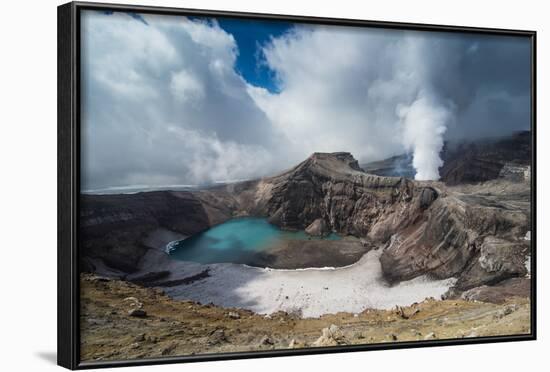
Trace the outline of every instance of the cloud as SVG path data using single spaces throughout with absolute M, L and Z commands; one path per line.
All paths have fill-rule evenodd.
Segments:
M 362 162 L 380 159 L 407 151 L 415 152 L 415 165 L 422 178 L 437 178 L 438 153 L 444 139 L 502 134 L 529 127 L 530 74 L 529 44 L 527 39 L 481 35 L 431 33 L 410 31 L 298 25 L 259 47 L 259 60 L 272 72 L 278 89 L 269 90 L 249 84 L 236 70 L 235 65 L 239 51 L 237 40 L 214 21 L 174 16 L 142 15 L 140 19 L 121 13 L 106 14 L 86 10 L 82 17 L 82 185 L 86 189 L 135 184 L 199 184 L 221 180 L 251 178 L 272 174 L 292 166 L 316 151 L 349 151 Z
M 275 171 L 276 166 L 271 157 L 277 152 L 274 144 L 284 143 L 284 138 L 279 138 L 271 123 L 247 93 L 247 84 L 235 71 L 233 67 L 238 52 L 235 40 L 215 23 L 178 17 L 156 16 L 142 16 L 143 22 L 125 14 L 115 13 L 108 15 L 96 12 L 84 12 L 82 20 L 83 33 L 82 56 L 82 183 L 84 189 L 135 184 L 193 184 L 206 183 L 225 179 L 248 178 Z
M 205 94 L 203 84 L 195 77 L 190 73 L 185 70 L 180 71 L 173 74 L 170 82 L 170 86 L 173 96 L 178 99 L 183 103 L 193 101 L 200 101 L 204 98 Z
M 249 88 L 249 92 L 271 120 L 298 146 L 309 152 L 318 151 L 350 151 L 361 161 L 380 159 L 408 149 L 423 151 L 425 157 L 431 152 L 435 158 L 431 164 L 437 164 L 438 153 L 436 148 L 422 149 L 422 145 L 430 143 L 429 136 L 439 137 L 436 141 L 442 143 L 443 130 L 434 131 L 426 121 L 419 125 L 411 117 L 418 119 L 418 112 L 428 113 L 427 104 L 437 102 L 420 97 L 421 92 L 433 89 L 429 52 L 444 47 L 417 33 L 409 33 L 349 28 L 317 27 L 304 27 L 275 40 L 263 49 L 268 66 L 276 72 L 281 89 L 281 93 L 273 94 L 259 88 Z M 404 120 L 397 112 L 397 107 L 410 106 L 410 113 Z M 430 177 L 437 176 L 437 167 L 425 171 Z M 442 108 L 434 107 L 430 111 L 439 118 Z M 424 131 L 412 130 L 417 127 L 424 127 Z M 413 133 L 419 137 L 413 140 Z M 447 123 L 437 123 L 436 127 Z M 427 160 L 418 164 L 428 164 Z
M 215 135 L 205 136 L 195 131 L 186 130 L 179 127 L 169 127 L 168 132 L 172 133 L 176 142 L 185 144 L 185 148 L 189 155 L 188 162 L 188 169 L 191 179 L 200 180 L 223 181 L 230 181 L 246 179 L 252 175 L 264 174 L 263 168 L 268 164 L 274 160 L 271 153 L 261 146 L 243 145 L 230 141 L 222 141 Z
M 503 135 L 529 126 L 529 105 L 525 99 L 529 93 L 529 45 L 526 39 L 406 31 L 319 26 L 302 26 L 274 40 L 263 48 L 266 63 L 277 75 L 280 93 L 271 93 L 259 87 L 249 87 L 249 93 L 272 121 L 295 145 L 308 151 L 350 151 L 361 161 L 377 160 L 406 151 L 412 151 L 418 179 L 438 179 L 439 155 L 444 140 L 485 135 Z

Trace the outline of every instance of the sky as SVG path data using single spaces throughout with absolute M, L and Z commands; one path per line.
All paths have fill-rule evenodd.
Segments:
M 89 10 L 82 13 L 81 72 L 81 182 L 83 190 L 130 186 L 198 185 L 255 178 L 274 174 L 301 162 L 313 152 L 349 151 L 362 163 L 405 153 L 412 154 L 417 179 L 438 179 L 441 163 L 439 153 L 445 141 L 507 135 L 530 127 L 530 41 L 520 37 L 296 24 L 278 21 L 268 21 L 99 12 Z

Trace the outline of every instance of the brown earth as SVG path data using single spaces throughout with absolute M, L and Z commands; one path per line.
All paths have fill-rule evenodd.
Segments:
M 102 278 L 88 274 L 81 274 L 81 358 L 84 362 L 212 353 L 265 350 L 353 344 L 361 344 L 486 336 L 530 334 L 530 306 L 528 298 L 514 297 L 508 298 L 501 304 L 456 300 L 437 301 L 432 299 L 410 306 L 387 311 L 379 310 L 366 310 L 359 314 L 341 313 L 306 319 L 282 312 L 266 316 L 239 309 L 228 309 L 186 301 L 175 301 L 163 294 L 161 290 L 153 288 L 144 288 L 124 281 Z M 133 309 L 135 317 L 128 315 Z
M 277 269 L 296 269 L 316 267 L 341 267 L 350 265 L 356 262 L 373 247 L 353 237 L 346 237 L 345 239 L 339 240 L 322 240 L 318 239 L 306 240 L 291 240 L 279 241 L 271 247 L 263 251 L 252 254 L 246 263 L 251 266 L 262 267 L 267 267 Z

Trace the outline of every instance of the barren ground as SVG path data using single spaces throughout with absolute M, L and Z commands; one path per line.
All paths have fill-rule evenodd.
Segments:
M 140 287 L 124 281 L 103 279 L 87 274 L 81 274 L 81 360 L 87 362 L 98 360 L 115 360 L 210 353 L 280 349 L 295 347 L 328 346 L 342 344 L 359 344 L 504 335 L 530 333 L 530 310 L 529 299 L 516 297 L 499 304 L 453 300 L 438 301 L 431 299 L 406 307 L 389 310 L 366 310 L 358 314 L 344 313 L 325 315 L 319 318 L 302 319 L 295 315 L 279 312 L 267 317 L 246 310 L 230 309 L 188 301 L 175 301 L 157 289 Z M 133 297 L 143 305 L 146 316 L 142 317 L 129 316 L 130 305 L 134 300 L 127 297 Z

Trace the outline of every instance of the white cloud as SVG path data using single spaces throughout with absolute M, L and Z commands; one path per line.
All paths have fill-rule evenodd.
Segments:
M 174 96 L 182 102 L 197 102 L 204 98 L 205 94 L 203 84 L 196 77 L 185 70 L 178 71 L 180 72 L 173 73 L 170 84 L 171 89 Z
M 254 145 L 244 145 L 229 141 L 222 141 L 215 135 L 204 135 L 196 131 L 188 130 L 177 127 L 168 127 L 168 131 L 174 135 L 175 140 L 181 143 L 185 150 L 190 155 L 184 161 L 182 167 L 188 167 L 191 178 L 197 180 L 224 181 L 248 179 L 251 174 L 256 175 L 265 173 L 263 168 L 273 160 L 272 154 L 263 147 Z
M 280 171 L 301 161 L 313 152 L 349 151 L 362 162 L 379 159 L 412 150 L 419 178 L 438 178 L 439 154 L 445 136 L 475 136 L 502 133 L 529 126 L 529 66 L 528 43 L 519 39 L 503 40 L 495 37 L 392 30 L 300 25 L 262 46 L 263 63 L 275 73 L 280 93 L 274 93 L 247 83 L 234 68 L 239 51 L 236 40 L 215 22 L 174 16 L 144 16 L 147 24 L 121 13 L 109 15 L 85 11 L 82 17 L 82 100 L 82 168 L 84 189 L 133 184 L 194 184 L 229 179 L 251 178 Z
M 248 91 L 278 129 L 298 148 L 307 154 L 316 151 L 350 151 L 362 162 L 381 159 L 407 151 L 412 151 L 418 179 L 439 179 L 438 168 L 442 165 L 439 154 L 447 134 L 451 138 L 503 135 L 512 131 L 529 127 L 529 106 L 528 102 L 529 72 L 528 40 L 515 38 L 504 39 L 491 36 L 460 35 L 429 32 L 369 29 L 322 26 L 301 26 L 274 40 L 263 48 L 266 63 L 276 74 L 281 92 L 273 94 L 264 89 L 249 86 Z
M 284 138 L 278 138 L 270 122 L 249 96 L 246 83 L 234 70 L 237 49 L 234 38 L 225 32 L 214 22 L 193 21 L 182 17 L 144 16 L 147 25 L 125 14 L 115 13 L 111 15 L 94 12 L 85 12 L 82 19 L 83 50 L 82 161 L 83 185 L 85 189 L 133 184 L 195 184 L 230 179 L 253 177 L 278 170 L 279 162 L 272 162 L 272 155 L 277 152 L 273 144 L 284 143 Z
M 203 48 L 200 52 L 210 57 L 210 59 L 217 59 L 225 61 L 232 66 L 236 60 L 237 50 L 237 46 L 234 37 L 221 29 L 215 20 L 204 20 L 198 19 L 190 20 L 183 17 L 178 25 L 172 26 L 177 28 L 179 25 L 189 35 L 195 44 Z
M 432 89 L 428 52 L 436 52 L 440 45 L 423 37 L 419 33 L 392 31 L 364 30 L 353 28 L 315 27 L 302 27 L 272 42 L 263 49 L 268 66 L 276 72 L 282 89 L 281 93 L 273 94 L 261 88 L 249 87 L 249 93 L 277 127 L 298 147 L 309 153 L 316 151 L 350 151 L 361 161 L 380 159 L 408 149 L 418 150 L 425 141 L 418 139 L 413 147 L 408 144 L 413 131 L 406 133 L 402 130 L 402 122 L 396 111 L 397 107 L 413 105 L 422 90 Z M 441 143 L 443 133 L 425 132 L 424 136 L 438 136 Z

